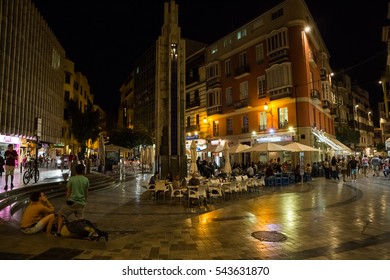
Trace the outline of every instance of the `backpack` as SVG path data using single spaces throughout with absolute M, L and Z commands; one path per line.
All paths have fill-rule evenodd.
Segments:
M 95 240 L 99 241 L 101 236 L 105 237 L 105 240 L 108 241 L 108 236 L 107 232 L 104 232 L 100 230 L 88 220 L 84 219 L 77 219 L 79 220 L 74 220 L 65 224 L 69 232 L 73 234 L 77 237 L 83 239 Z

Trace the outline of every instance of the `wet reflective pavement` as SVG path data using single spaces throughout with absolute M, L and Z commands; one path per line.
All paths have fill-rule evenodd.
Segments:
M 260 191 L 215 202 L 206 206 L 193 205 L 189 208 L 187 202 L 172 201 L 168 198 L 153 200 L 144 187 L 151 175 L 138 174 L 127 177 L 126 182 L 118 183 L 111 188 L 91 192 L 86 210 L 86 218 L 96 223 L 101 229 L 109 232 L 109 241 L 96 242 L 47 236 L 43 233 L 32 236 L 23 236 L 15 225 L 0 221 L 0 259 L 172 259 L 198 259 L 202 260 L 223 259 L 249 259 L 304 260 L 308 259 L 357 260 L 390 260 L 390 180 L 384 177 L 371 177 L 358 179 L 357 183 L 333 181 L 322 178 L 315 178 L 310 182 L 288 186 L 264 188 Z M 58 210 L 63 199 L 59 198 L 52 201 Z

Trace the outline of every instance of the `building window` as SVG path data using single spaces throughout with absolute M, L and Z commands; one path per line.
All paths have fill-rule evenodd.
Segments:
M 259 130 L 261 131 L 265 131 L 267 128 L 267 112 L 263 111 L 265 112 L 260 112 L 259 115 Z
M 65 82 L 66 84 L 70 84 L 71 82 L 71 74 L 67 72 L 65 74 Z
M 261 44 L 257 45 L 256 48 L 256 63 L 260 64 L 261 63 L 264 61 L 264 46 L 262 42 Z
M 279 128 L 287 128 L 288 126 L 288 108 L 286 107 L 282 107 L 284 108 L 280 108 L 279 107 L 278 112 Z
M 232 105 L 233 103 L 233 92 L 232 87 L 229 87 L 225 89 L 226 95 L 226 105 Z
M 199 123 L 199 114 L 197 114 L 196 117 L 196 124 L 198 127 Z
M 213 135 L 215 136 L 219 136 L 219 121 L 213 121 Z
M 223 46 L 224 48 L 227 47 L 227 46 L 232 44 L 232 40 L 229 36 L 229 38 L 226 38 L 223 42 Z
M 239 54 L 239 68 L 245 67 L 247 64 L 247 57 L 246 52 L 243 52 Z
M 242 127 L 242 132 L 245 133 L 249 132 L 249 119 L 248 115 L 244 115 L 242 119 L 243 120 Z
M 200 100 L 199 91 L 200 90 L 195 90 L 194 95 L 194 97 L 195 101 L 199 101 Z
M 70 99 L 70 92 L 66 90 L 65 91 L 64 95 L 64 99 L 67 103 Z
M 226 60 L 225 63 L 225 75 L 226 77 L 230 77 L 231 75 L 231 60 L 229 59 L 230 60 Z
M 208 93 L 207 106 L 210 107 L 217 106 L 221 106 L 221 89 L 213 89 L 215 90 L 210 90 Z
M 226 134 L 229 135 L 233 135 L 233 119 L 231 118 L 227 118 L 226 128 L 227 128 Z
M 213 63 L 207 67 L 207 78 L 210 79 L 210 78 L 219 77 L 220 75 L 219 67 L 219 63 Z
M 265 75 L 264 75 L 257 78 L 257 93 L 258 99 L 266 97 L 266 80 Z
M 280 64 L 271 66 L 270 68 L 266 70 L 267 86 L 271 96 L 272 91 L 278 92 L 280 89 L 288 87 L 292 87 L 292 76 L 291 63 L 287 62 L 287 63 Z
M 237 40 L 239 40 L 247 35 L 247 30 L 244 28 L 240 30 L 237 32 Z
M 271 19 L 274 20 L 282 16 L 283 16 L 283 8 L 280 9 L 275 12 L 271 14 Z
M 189 104 L 191 100 L 190 97 L 190 93 L 187 93 L 186 96 L 186 103 Z
M 288 47 L 288 30 L 287 28 L 283 28 L 279 30 L 271 33 L 273 34 L 267 38 L 267 46 L 268 54 L 276 52 L 282 49 L 284 49 Z
M 240 84 L 240 100 L 247 100 L 248 98 L 248 82 L 246 81 L 241 83 Z
M 187 121 L 186 126 L 189 127 L 191 126 L 191 120 L 190 116 L 187 116 Z

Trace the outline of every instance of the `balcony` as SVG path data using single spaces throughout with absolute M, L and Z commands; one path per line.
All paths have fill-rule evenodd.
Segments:
M 259 127 L 259 131 L 266 131 L 267 130 L 267 126 L 265 125 L 260 125 Z
M 191 126 L 187 126 L 186 129 L 186 133 L 198 131 L 200 131 L 200 125 L 193 125 Z
M 192 108 L 199 107 L 200 105 L 200 99 L 195 99 L 197 100 L 191 100 L 190 102 L 186 102 L 186 109 L 190 109 Z
M 270 64 L 272 64 L 279 63 L 283 61 L 287 61 L 288 59 L 289 52 L 287 48 L 277 51 L 270 54 L 269 55 L 269 60 Z
M 247 99 L 244 99 L 234 102 L 234 108 L 236 109 L 245 108 L 243 107 L 248 107 L 249 103 L 249 99 L 245 98 Z
M 270 101 L 279 99 L 287 97 L 292 97 L 292 87 L 285 86 L 287 87 L 280 88 L 273 90 L 269 90 L 270 100 Z
M 313 101 L 313 103 L 318 104 L 316 105 L 320 105 L 321 104 L 320 93 L 317 89 L 312 89 L 311 92 L 311 97 Z
M 218 114 L 222 113 L 222 106 L 220 105 L 214 105 L 216 106 L 211 106 L 207 108 L 207 112 L 208 116 L 215 115 L 213 114 Z
M 324 110 L 324 111 L 329 113 L 331 109 L 331 105 L 329 101 L 327 100 L 323 100 L 322 102 L 322 106 Z
M 235 74 L 234 78 L 237 79 L 239 79 L 246 76 L 250 74 L 250 68 L 249 64 L 247 64 L 242 66 L 241 66 L 235 69 Z
M 207 87 L 210 88 L 217 87 L 221 85 L 221 77 L 219 76 L 213 76 L 215 77 L 211 77 L 207 79 Z
M 278 127 L 280 129 L 287 129 L 289 125 L 288 121 L 283 121 L 285 122 L 279 122 Z
M 314 68 L 317 68 L 316 58 L 311 50 L 309 50 L 308 57 L 309 64 Z

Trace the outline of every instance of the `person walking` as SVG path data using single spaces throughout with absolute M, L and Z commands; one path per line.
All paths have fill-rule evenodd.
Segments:
M 56 235 L 61 237 L 60 231 L 64 223 L 64 219 L 68 219 L 71 214 L 74 214 L 76 219 L 84 219 L 84 208 L 86 204 L 87 200 L 89 185 L 89 179 L 83 175 L 85 170 L 84 164 L 79 164 L 75 167 L 76 175 L 69 178 L 66 187 L 66 201 L 58 212 L 57 227 L 58 230 Z
M 330 179 L 331 178 L 330 175 L 330 164 L 327 158 L 326 158 L 324 162 L 323 161 L 323 165 L 325 176 L 326 179 Z
M 15 163 L 18 159 L 18 155 L 16 151 L 12 148 L 14 148 L 13 144 L 9 144 L 8 147 L 7 152 L 6 150 L 4 154 L 5 160 L 5 174 L 6 172 L 5 179 L 5 185 L 4 190 L 7 191 L 8 189 L 8 177 L 10 177 L 10 181 L 11 191 L 14 187 L 13 183 L 14 175 Z
M 375 176 L 379 177 L 380 171 L 379 173 L 380 165 L 380 159 L 379 157 L 375 155 L 371 160 L 372 167 L 374 171 L 373 177 L 374 176 Z
M 349 165 L 351 172 L 351 176 L 352 182 L 356 182 L 358 170 L 358 161 L 353 157 L 352 157 L 348 164 L 349 164 Z
M 343 157 L 340 162 L 340 168 L 343 180 L 343 182 L 346 182 L 347 172 L 347 166 L 348 164 L 344 157 Z
M 5 163 L 4 159 L 0 153 L 0 176 L 2 176 L 2 174 L 4 171 L 4 167 Z
M 335 156 L 333 156 L 331 160 L 331 164 L 329 165 L 331 165 L 332 177 L 334 180 L 339 180 L 338 171 L 338 162 Z
M 369 160 L 367 156 L 368 155 L 363 155 L 363 157 L 361 161 L 362 162 L 363 174 L 364 177 L 369 177 L 367 176 L 369 164 Z

